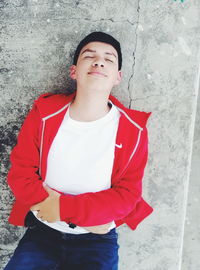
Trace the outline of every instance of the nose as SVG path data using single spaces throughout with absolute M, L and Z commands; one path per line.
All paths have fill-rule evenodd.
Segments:
M 102 61 L 99 57 L 98 59 L 95 59 L 95 60 L 92 65 L 93 66 L 97 66 L 95 67 L 99 66 L 104 67 L 104 64 L 103 59 Z

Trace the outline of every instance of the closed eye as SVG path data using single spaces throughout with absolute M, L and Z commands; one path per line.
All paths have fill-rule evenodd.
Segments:
M 113 61 L 109 59 L 105 59 L 108 61 L 112 62 L 113 64 Z
M 86 56 L 83 58 L 94 58 L 94 56 Z M 110 59 L 105 59 L 105 60 L 113 63 L 114 62 Z

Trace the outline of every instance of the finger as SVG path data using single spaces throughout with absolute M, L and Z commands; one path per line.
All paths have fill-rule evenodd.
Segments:
M 99 225 L 100 230 L 101 229 L 105 229 L 110 227 L 111 225 L 111 223 L 107 223 L 109 224 Z
M 44 188 L 49 194 L 52 193 L 53 190 L 46 185 L 44 185 Z
M 36 203 L 36 205 L 33 205 L 30 209 L 33 211 L 39 211 L 39 207 Z
M 43 215 L 39 212 L 37 214 L 37 218 L 40 218 L 41 220 L 45 220 L 44 219 Z
M 49 186 L 44 186 L 44 187 L 48 193 L 50 197 L 51 196 L 56 196 L 54 195 L 59 196 L 60 196 L 60 193 L 55 190 L 48 187 Z
M 46 185 L 44 186 L 45 190 L 50 194 L 48 195 L 56 195 L 54 194 L 59 195 L 60 195 L 58 192 L 52 189 Z

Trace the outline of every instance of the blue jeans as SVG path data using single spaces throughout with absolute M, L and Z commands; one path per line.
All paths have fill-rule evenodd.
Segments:
M 92 233 L 80 234 L 75 234 L 63 233 L 49 227 L 35 218 L 33 214 L 29 213 L 28 227 L 24 235 L 20 241 L 13 255 L 4 270 L 80 270 L 118 270 L 118 252 L 119 246 L 117 242 L 118 238 L 118 235 L 115 228 L 105 234 L 96 234 Z

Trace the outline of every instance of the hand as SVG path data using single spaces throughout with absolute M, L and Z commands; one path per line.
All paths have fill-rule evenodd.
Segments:
M 34 205 L 30 208 L 33 211 L 38 211 L 37 216 L 39 218 L 44 221 L 53 222 L 60 221 L 60 203 L 59 201 L 60 193 L 57 192 L 53 190 L 47 186 L 44 186 L 49 195 L 46 199 L 41 202 Z
M 109 223 L 101 225 L 94 226 L 84 227 L 82 227 L 90 232 L 97 234 L 107 234 L 105 233 L 109 232 L 109 228 L 110 228 L 112 222 Z

